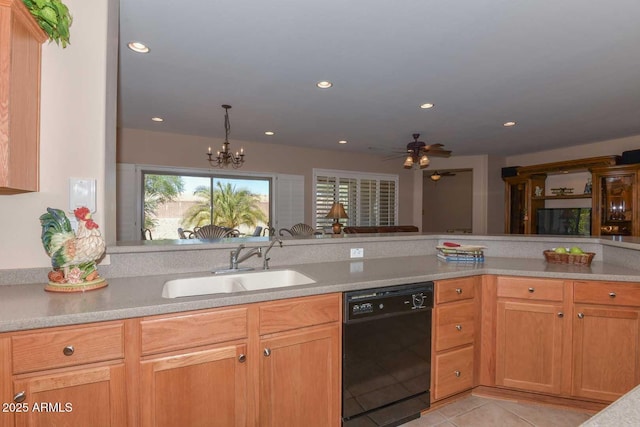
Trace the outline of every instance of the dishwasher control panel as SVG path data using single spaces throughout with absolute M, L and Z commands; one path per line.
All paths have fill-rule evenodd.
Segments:
M 345 323 L 352 320 L 367 319 L 379 316 L 387 316 L 398 315 L 419 310 L 431 309 L 433 306 L 433 282 L 427 282 L 409 285 L 405 285 L 360 291 L 347 292 L 344 296 L 345 302 Z

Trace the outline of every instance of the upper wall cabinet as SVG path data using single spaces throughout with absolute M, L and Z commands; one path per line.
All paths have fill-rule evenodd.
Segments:
M 0 194 L 11 194 L 38 191 L 39 187 L 39 126 L 41 45 L 47 38 L 21 0 L 0 0 Z

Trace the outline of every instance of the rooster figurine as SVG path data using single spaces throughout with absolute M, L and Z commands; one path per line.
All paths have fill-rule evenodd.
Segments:
M 62 292 L 72 292 L 96 289 L 107 286 L 106 281 L 97 274 L 96 261 L 103 255 L 105 248 L 105 243 L 96 223 L 92 220 L 89 209 L 85 207 L 79 207 L 73 211 L 78 223 L 77 233 L 74 233 L 69 221 L 64 212 L 58 209 L 47 208 L 47 213 L 40 216 L 42 231 L 41 239 L 45 250 L 50 257 L 53 269 L 49 274 L 49 283 L 44 290 Z

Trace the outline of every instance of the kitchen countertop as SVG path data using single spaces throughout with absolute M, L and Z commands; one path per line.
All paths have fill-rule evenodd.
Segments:
M 258 291 L 186 297 L 167 299 L 161 297 L 164 282 L 171 279 L 210 275 L 210 272 L 115 278 L 107 278 L 109 287 L 83 293 L 64 294 L 44 292 L 44 283 L 0 286 L 0 332 L 110 320 L 177 312 L 327 293 L 379 287 L 484 274 L 527 276 L 550 278 L 590 280 L 609 280 L 627 282 L 640 282 L 640 270 L 594 261 L 590 267 L 554 264 L 548 264 L 541 259 L 487 257 L 482 264 L 447 263 L 438 260 L 435 255 L 412 256 L 300 264 L 289 267 L 317 280 L 314 284 Z M 288 266 L 277 266 L 280 270 Z
M 581 427 L 600 427 L 623 426 L 636 426 L 640 425 L 640 384 L 624 395 L 582 424 Z

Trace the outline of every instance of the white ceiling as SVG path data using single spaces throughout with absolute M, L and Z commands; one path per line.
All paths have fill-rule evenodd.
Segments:
M 640 134 L 640 0 L 458 0 L 454 1 L 414 0 L 217 0 L 193 1 L 121 0 L 119 126 L 224 138 L 222 104 L 230 104 L 231 140 L 244 140 L 330 149 L 387 152 L 403 149 L 416 131 L 426 143 L 441 143 L 455 155 L 487 154 L 511 155 Z M 145 42 L 152 50 L 146 55 L 132 53 L 125 45 L 131 40 Z M 331 80 L 335 85 L 326 91 L 316 88 L 316 81 Z M 421 110 L 418 105 L 427 102 L 436 104 L 432 110 Z M 166 119 L 160 124 L 150 121 L 154 115 Z M 516 121 L 516 127 L 504 128 L 503 122 Z M 264 136 L 266 130 L 276 131 L 275 137 Z M 341 138 L 349 141 L 344 147 L 336 144 Z

